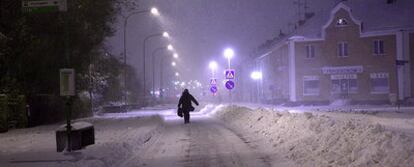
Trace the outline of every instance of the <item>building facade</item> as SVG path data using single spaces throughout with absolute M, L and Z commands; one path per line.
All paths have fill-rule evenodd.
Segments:
M 291 102 L 324 102 L 328 103 L 340 99 L 346 99 L 356 102 L 394 102 L 411 98 L 414 94 L 414 83 L 410 81 L 414 72 L 414 68 L 409 61 L 414 58 L 414 27 L 383 28 L 379 27 L 368 30 L 364 29 L 364 21 L 353 15 L 352 9 L 344 2 L 335 6 L 330 12 L 328 19 L 319 27 L 320 32 L 315 34 L 316 30 L 306 33 L 308 27 L 304 26 L 302 32 L 293 34 L 277 43 L 268 53 L 261 55 L 256 59 L 258 66 L 262 71 L 264 76 L 261 86 L 264 99 L 284 99 Z

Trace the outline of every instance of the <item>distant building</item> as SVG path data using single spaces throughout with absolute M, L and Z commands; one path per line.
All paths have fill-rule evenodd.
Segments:
M 328 103 L 338 99 L 346 99 L 356 102 L 393 102 L 397 99 L 404 100 L 414 97 L 414 67 L 410 60 L 414 59 L 414 16 L 414 2 L 410 0 L 387 1 L 373 0 L 348 0 L 338 4 L 329 12 L 320 12 L 293 33 L 277 43 L 269 50 L 265 54 L 257 55 L 255 67 L 263 71 L 263 78 L 258 89 L 263 101 L 286 101 L 303 103 L 312 102 Z

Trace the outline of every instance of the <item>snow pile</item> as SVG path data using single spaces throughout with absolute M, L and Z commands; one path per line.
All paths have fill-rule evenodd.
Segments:
M 61 166 L 80 166 L 85 167 L 94 166 L 92 167 L 101 166 L 117 166 L 133 156 L 143 145 L 150 140 L 153 135 L 160 132 L 162 120 L 159 116 L 154 116 L 147 118 L 128 118 L 119 119 L 119 118 L 109 121 L 107 119 L 95 120 L 97 119 L 92 120 L 95 126 L 96 144 L 88 147 L 82 151 L 82 155 L 78 156 L 74 156 L 75 161 L 62 163 Z
M 260 108 L 253 110 L 245 107 L 230 106 L 221 108 L 216 114 L 217 117 L 227 123 L 231 127 L 237 130 L 265 140 L 272 147 L 267 147 L 270 151 L 281 153 L 287 158 L 294 161 L 300 166 L 408 166 L 414 166 L 414 145 L 412 140 L 404 134 L 387 130 L 381 124 L 370 124 L 360 119 L 347 117 L 343 119 L 336 119 L 322 114 L 302 113 L 290 113 L 286 111 L 278 111 L 274 109 L 268 109 Z
M 84 149 L 75 151 L 71 153 L 62 153 L 56 152 L 55 130 L 59 129 L 60 125 L 56 124 L 52 125 L 48 125 L 25 129 L 19 129 L 11 131 L 7 133 L 0 134 L 0 166 L 15 166 L 14 161 L 22 163 L 24 165 L 32 166 L 33 162 L 43 163 L 37 166 L 81 167 L 118 166 L 125 161 L 137 154 L 144 145 L 151 140 L 152 136 L 161 133 L 163 127 L 163 122 L 161 116 L 150 116 L 148 117 L 96 117 L 77 120 L 74 122 L 83 121 L 93 124 L 95 129 L 95 144 L 88 146 Z M 73 125 L 81 125 L 84 123 L 75 123 Z

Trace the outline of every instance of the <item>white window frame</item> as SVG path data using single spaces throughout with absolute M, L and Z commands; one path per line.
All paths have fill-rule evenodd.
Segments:
M 302 86 L 303 90 L 303 96 L 319 96 L 320 94 L 321 89 L 320 84 L 320 80 L 319 76 L 303 76 Z M 319 91 L 316 93 L 305 93 L 305 82 L 308 81 L 318 81 L 319 83 Z
M 315 58 L 315 46 L 312 44 L 307 45 L 305 46 L 306 50 L 306 59 L 311 59 Z
M 376 73 L 371 73 L 370 76 L 370 88 L 371 94 L 389 94 L 390 92 L 390 84 L 389 73 L 385 72 L 380 72 Z M 372 79 L 376 79 L 379 78 L 387 78 L 387 80 L 388 90 L 386 91 L 375 91 L 373 90 Z
M 385 54 L 385 45 L 384 40 L 381 40 L 377 39 L 379 40 L 374 40 L 373 43 L 373 47 L 372 52 L 373 50 L 373 55 L 380 56 L 386 55 Z M 382 48 L 380 47 L 382 46 Z M 382 54 L 381 52 L 382 50 Z M 382 45 L 381 44 L 382 42 Z
M 344 41 L 343 42 L 339 42 L 337 45 L 337 56 L 343 58 L 348 57 L 349 55 L 349 47 L 348 42 Z

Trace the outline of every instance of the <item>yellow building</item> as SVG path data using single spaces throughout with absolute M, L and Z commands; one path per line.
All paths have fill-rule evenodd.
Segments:
M 414 3 L 409 0 L 394 1 L 391 5 L 383 1 L 366 0 L 368 1 L 347 1 L 337 4 L 330 12 L 327 17 L 317 15 L 289 36 L 275 44 L 267 53 L 260 55 L 256 58 L 257 68 L 262 70 L 264 76 L 260 88 L 264 100 L 275 99 L 284 99 L 291 102 L 329 103 L 339 99 L 346 99 L 353 102 L 373 103 L 394 102 L 398 99 L 406 100 L 414 96 L 414 83 L 412 79 L 414 72 L 414 68 L 411 64 L 410 59 L 414 59 L 414 12 Z

